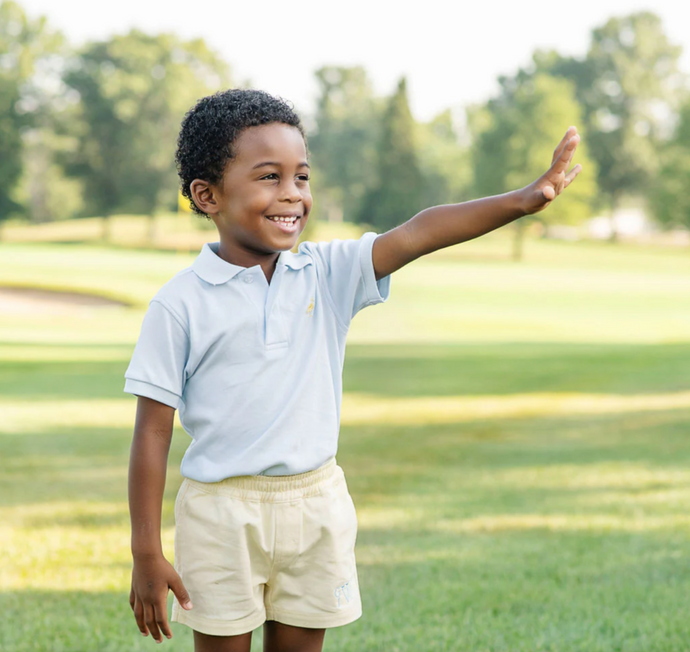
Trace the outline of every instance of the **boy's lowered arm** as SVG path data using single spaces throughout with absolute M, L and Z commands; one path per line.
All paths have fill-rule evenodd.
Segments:
M 130 603 L 139 629 L 145 636 L 150 633 L 156 641 L 161 642 L 164 635 L 170 639 L 172 635 L 167 618 L 166 598 L 169 589 L 173 591 L 184 609 L 188 609 L 192 606 L 187 592 L 172 565 L 164 558 L 161 542 L 161 514 L 168 456 L 173 431 L 174 409 L 157 401 L 139 396 L 137 404 L 137 413 L 130 458 L 129 479 L 129 501 L 132 529 L 132 543 L 133 567 Z
M 373 264 L 377 279 L 387 276 L 412 261 L 436 250 L 476 238 L 519 218 L 543 210 L 572 182 L 581 170 L 581 166 L 577 165 L 567 172 L 579 140 L 576 128 L 571 126 L 554 151 L 551 167 L 546 173 L 524 188 L 501 195 L 455 204 L 437 206 L 425 209 L 403 224 L 380 236 L 374 241 Z

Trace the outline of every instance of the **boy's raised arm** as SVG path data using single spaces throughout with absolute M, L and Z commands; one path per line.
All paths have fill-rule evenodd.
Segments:
M 161 540 L 161 514 L 168 456 L 173 429 L 174 409 L 157 401 L 139 396 L 137 404 L 137 413 L 130 458 L 129 479 L 129 499 L 132 533 L 133 570 L 130 603 L 138 626 L 143 635 L 150 633 L 156 641 L 161 642 L 164 635 L 170 639 L 172 635 L 167 618 L 167 595 L 169 589 L 173 591 L 183 608 L 189 609 L 193 606 L 178 574 L 163 555 Z
M 455 204 L 437 206 L 425 209 L 403 224 L 380 236 L 374 241 L 373 264 L 377 279 L 383 278 L 421 256 L 445 247 L 473 239 L 526 215 L 538 212 L 547 207 L 575 178 L 581 170 L 581 166 L 577 165 L 567 172 L 579 140 L 576 127 L 570 127 L 554 151 L 551 167 L 545 174 L 524 188 L 501 195 Z

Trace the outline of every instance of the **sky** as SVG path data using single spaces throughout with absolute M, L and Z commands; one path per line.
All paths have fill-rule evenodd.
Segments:
M 672 43 L 683 46 L 681 69 L 690 74 L 690 3 L 671 0 L 583 0 L 579 2 L 548 2 L 544 0 L 498 1 L 419 0 L 407 3 L 378 0 L 316 1 L 250 0 L 240 3 L 233 0 L 118 0 L 101 4 L 88 0 L 18 0 L 30 16 L 44 15 L 76 45 L 136 28 L 152 33 L 173 32 L 184 38 L 202 37 L 231 64 L 235 81 L 249 84 L 292 101 L 300 114 L 313 114 L 317 93 L 313 71 L 324 65 L 361 65 L 366 69 L 378 95 L 390 94 L 401 76 L 406 76 L 411 109 L 416 119 L 426 121 L 447 108 L 459 108 L 487 100 L 497 89 L 497 78 L 529 64 L 534 49 L 555 49 L 566 55 L 584 56 L 588 48 L 591 30 L 610 18 L 648 9 L 658 14 Z

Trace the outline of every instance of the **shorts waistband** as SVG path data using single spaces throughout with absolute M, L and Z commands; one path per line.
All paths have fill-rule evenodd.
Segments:
M 335 458 L 331 458 L 322 466 L 314 470 L 299 474 L 283 476 L 252 475 L 231 477 L 215 483 L 205 483 L 187 478 L 183 482 L 206 493 L 225 495 L 239 498 L 245 500 L 251 500 L 263 502 L 282 502 L 317 495 L 327 486 L 335 484 L 344 478 L 342 470 L 336 463 Z

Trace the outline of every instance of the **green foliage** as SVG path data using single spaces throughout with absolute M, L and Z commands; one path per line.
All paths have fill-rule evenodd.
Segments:
M 592 156 L 598 164 L 598 184 L 611 206 L 615 208 L 624 194 L 638 195 L 646 193 L 659 165 L 659 149 L 669 136 L 668 132 L 681 95 L 680 89 L 684 82 L 677 66 L 681 48 L 670 43 L 658 16 L 648 11 L 611 19 L 593 31 L 590 48 L 584 59 L 563 57 L 555 53 L 536 53 L 535 70 L 566 77 L 575 83 L 579 100 L 582 104 Z
M 342 218 L 348 221 L 354 221 L 361 210 L 361 201 L 374 175 L 374 171 L 380 119 L 379 103 L 373 95 L 370 82 L 363 67 L 334 67 L 328 66 L 315 71 L 320 91 L 316 115 L 316 131 L 309 136 L 309 146 L 314 168 L 312 184 L 322 214 L 326 214 L 330 218 Z
M 419 163 L 424 179 L 424 206 L 459 202 L 470 199 L 473 176 L 468 148 L 461 145 L 453 123 L 451 111 L 446 110 L 427 123 L 417 124 L 417 152 Z
M 377 155 L 376 179 L 364 197 L 359 222 L 370 224 L 380 230 L 393 228 L 410 218 L 424 207 L 424 179 L 419 167 L 415 138 L 415 123 L 410 111 L 407 98 L 406 83 L 404 77 L 399 83 L 396 91 L 389 100 L 383 119 Z
M 28 217 L 32 222 L 37 223 L 68 219 L 80 216 L 83 212 L 84 187 L 80 179 L 69 177 L 59 162 L 67 152 L 73 151 L 76 146 L 75 139 L 59 134 L 55 130 L 64 119 L 61 114 L 43 115 L 41 120 L 44 124 L 35 126 L 24 133 L 22 141 L 23 149 L 23 167 L 22 176 L 16 190 L 16 195 L 21 203 L 28 207 Z
M 46 18 L 29 19 L 18 3 L 6 0 L 0 4 L 0 177 L 4 181 L 0 185 L 0 221 L 27 209 L 18 202 L 17 187 L 22 171 L 23 133 L 35 124 L 37 115 L 42 107 L 39 89 L 35 84 L 37 69 L 62 45 L 62 36 L 48 28 Z M 42 70 L 44 77 L 47 70 Z
M 661 163 L 659 171 L 653 182 L 650 194 L 649 203 L 651 211 L 660 223 L 666 227 L 683 227 L 690 230 L 690 193 L 688 187 L 690 180 L 690 100 L 684 104 L 680 112 L 679 121 L 674 138 L 669 141 L 661 152 Z
M 688 168 L 683 148 L 667 143 L 685 81 L 678 71 L 680 48 L 670 43 L 657 16 L 647 11 L 611 19 L 593 31 L 588 54 L 580 58 L 563 56 L 556 52 L 535 52 L 532 65 L 511 77 L 500 78 L 501 95 L 468 116 L 475 137 L 472 157 L 459 142 L 448 110 L 427 124 L 416 124 L 409 112 L 404 81 L 387 103 L 374 95 L 364 68 L 327 66 L 316 72 L 320 93 L 310 145 L 314 171 L 312 184 L 320 213 L 333 220 L 362 221 L 383 229 L 398 225 L 423 207 L 495 193 L 520 185 L 549 163 L 551 149 L 568 123 L 577 125 L 584 137 L 576 158 L 585 168 L 570 192 L 539 219 L 575 222 L 591 209 L 594 202 L 616 206 L 625 194 L 654 195 L 655 212 L 664 223 L 683 223 L 682 172 Z M 184 41 L 172 34 L 151 35 L 136 31 L 89 44 L 72 56 L 62 36 L 47 25 L 45 18 L 29 19 L 16 1 L 0 1 L 0 220 L 23 213 L 38 222 L 79 215 L 107 215 L 118 212 L 151 214 L 176 207 L 177 180 L 172 156 L 181 117 L 199 97 L 230 85 L 229 67 L 200 40 Z M 575 87 L 558 86 L 554 78 L 569 81 Z
M 658 166 L 658 146 L 673 111 L 680 81 L 677 66 L 681 48 L 670 43 L 657 16 L 646 11 L 621 18 L 612 18 L 601 28 L 594 30 L 587 60 L 595 80 L 587 97 L 592 127 L 592 149 L 600 168 L 600 183 L 602 190 L 614 198 L 624 193 L 638 194 L 646 189 Z
M 21 174 L 21 138 L 18 126 L 22 121 L 21 117 L 16 110 L 19 99 L 18 86 L 12 81 L 0 77 L 0 178 L 4 179 L 0 187 L 0 221 L 5 220 L 21 208 L 13 197 L 15 186 Z
M 67 165 L 71 174 L 81 179 L 85 187 L 87 212 L 106 215 L 116 212 L 137 212 L 150 215 L 158 209 L 175 207 L 177 202 L 177 182 L 174 161 L 174 151 L 181 118 L 198 98 L 230 85 L 228 66 L 200 40 L 184 41 L 170 34 L 150 35 L 133 29 L 129 34 L 86 45 L 75 59 L 65 78 L 66 83 L 80 94 L 79 113 L 71 125 L 80 145 Z
M 580 109 L 571 82 L 541 73 L 529 78 L 503 79 L 501 96 L 487 103 L 482 115 L 475 115 L 473 121 L 479 133 L 474 145 L 473 153 L 475 162 L 476 188 L 479 195 L 497 194 L 526 186 L 544 173 L 551 164 L 554 149 L 570 125 L 582 124 Z M 596 167 L 588 155 L 589 141 L 584 132 L 574 160 L 581 164 L 584 170 L 562 196 L 546 211 L 539 218 L 553 223 L 576 223 L 591 216 L 592 206 L 596 196 Z
M 416 212 L 410 206 L 421 208 L 435 204 L 456 202 L 467 198 L 471 175 L 469 159 L 455 132 L 450 111 L 444 111 L 427 124 L 417 124 L 412 118 L 405 98 L 399 94 L 384 107 L 373 95 L 370 83 L 363 68 L 326 67 L 317 71 L 316 76 L 321 90 L 316 117 L 316 130 L 309 140 L 314 166 L 313 186 L 315 195 L 323 213 L 350 221 L 362 220 L 384 229 L 394 225 Z M 413 203 L 391 203 L 388 209 L 382 207 L 407 183 L 399 180 L 401 173 L 404 179 L 413 179 L 415 187 Z M 384 211 L 377 217 L 370 217 L 372 206 L 374 211 Z M 379 217 L 387 211 L 391 213 L 391 218 Z M 383 150 L 394 153 L 382 155 Z M 384 180 L 390 187 L 384 188 Z

